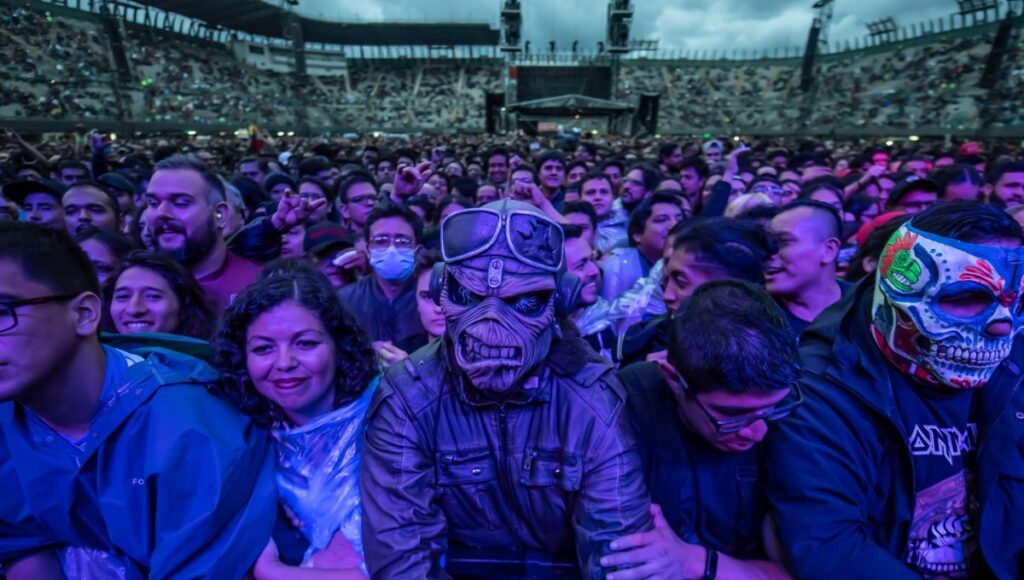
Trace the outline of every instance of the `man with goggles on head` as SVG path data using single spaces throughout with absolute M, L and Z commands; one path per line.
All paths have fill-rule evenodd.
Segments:
M 797 345 L 780 308 L 762 287 L 735 279 L 705 282 L 680 307 L 670 323 L 669 347 L 665 361 L 636 363 L 618 373 L 627 393 L 627 407 L 637 435 L 653 506 L 654 530 L 619 538 L 610 545 L 615 552 L 602 560 L 607 566 L 627 566 L 626 571 L 610 574 L 608 579 L 625 578 L 758 578 L 786 577 L 782 565 L 771 559 L 761 529 L 766 517 L 764 446 L 760 445 L 772 422 L 788 416 L 802 401 L 797 385 Z
M 442 262 L 432 271 L 431 292 L 446 316 L 446 334 L 385 372 L 372 404 L 362 463 L 365 555 L 370 574 L 376 578 L 411 578 L 459 576 L 516 577 L 598 577 L 603 571 L 599 562 L 612 539 L 650 529 L 649 505 L 634 441 L 623 412 L 625 394 L 610 368 L 582 339 L 563 336 L 555 319 L 573 311 L 580 282 L 565 272 L 562 227 L 531 205 L 507 199 L 449 215 L 441 227 Z

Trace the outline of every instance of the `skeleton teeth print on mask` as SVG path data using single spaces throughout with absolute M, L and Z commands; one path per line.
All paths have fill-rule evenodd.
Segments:
M 442 251 L 447 261 L 440 289 L 440 303 L 446 319 L 447 344 L 456 365 L 474 389 L 503 396 L 537 382 L 529 380 L 546 358 L 556 334 L 555 315 L 555 296 L 558 270 L 562 267 L 563 235 L 560 226 L 532 206 L 511 200 L 504 200 L 481 208 L 459 212 L 448 217 L 442 224 Z
M 888 358 L 905 372 L 931 383 L 956 388 L 975 388 L 984 386 L 1000 363 L 1009 355 L 1013 341 L 1023 322 L 1021 296 L 1024 249 L 966 243 L 921 231 L 905 223 L 889 240 L 879 261 L 872 312 L 874 338 Z

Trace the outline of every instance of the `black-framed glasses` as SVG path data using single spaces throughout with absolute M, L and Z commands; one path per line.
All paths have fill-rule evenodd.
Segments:
M 18 323 L 17 313 L 17 309 L 21 307 L 70 300 L 80 295 L 76 294 L 64 294 L 17 300 L 10 300 L 0 301 L 0 333 L 6 332 L 16 327 Z
M 693 400 L 711 425 L 721 434 L 730 434 L 738 432 L 759 421 L 775 421 L 790 415 L 794 409 L 803 403 L 803 394 L 798 384 L 794 383 L 791 393 L 782 401 L 771 409 L 759 413 L 726 419 L 720 419 L 711 414 L 701 401 L 685 379 L 679 372 L 675 370 L 675 377 L 689 398 Z
M 378 194 L 364 194 L 366 195 L 356 196 L 348 198 L 348 203 L 356 205 L 367 205 L 372 206 L 377 204 L 378 198 Z

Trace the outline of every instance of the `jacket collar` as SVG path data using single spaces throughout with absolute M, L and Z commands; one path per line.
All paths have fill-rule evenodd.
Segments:
M 610 369 L 604 361 L 588 347 L 586 341 L 580 338 L 556 338 L 552 343 L 549 353 L 536 372 L 526 379 L 527 387 L 520 387 L 504 401 L 497 401 L 469 385 L 463 373 L 458 368 L 447 337 L 441 341 L 441 355 L 447 363 L 449 380 L 454 381 L 459 398 L 465 403 L 476 406 L 524 405 L 550 401 L 553 376 L 568 377 L 585 384 L 589 384 Z

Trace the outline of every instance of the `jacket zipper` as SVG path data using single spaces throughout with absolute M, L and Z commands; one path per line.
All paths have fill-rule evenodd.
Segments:
M 981 519 L 984 509 L 979 500 L 977 512 L 974 514 L 970 514 L 970 495 L 972 491 L 969 487 L 967 491 L 968 495 L 968 513 L 976 518 L 976 521 L 972 522 L 975 528 L 975 540 L 977 543 L 977 550 L 981 552 L 982 559 L 987 563 L 990 560 L 986 557 L 980 535 Z M 985 440 L 979 442 L 978 447 L 975 452 L 975 459 L 974 463 L 975 477 L 974 485 L 977 486 L 977 476 L 980 469 L 982 452 L 990 438 L 986 436 Z M 1024 374 L 1017 381 L 1014 387 L 1011 391 L 1007 400 L 1007 405 L 1011 401 L 1016 393 L 1024 383 Z M 992 423 L 988 433 L 992 432 L 1002 419 L 1006 411 L 1005 406 L 999 413 Z
M 517 519 L 514 527 L 521 532 L 528 521 L 524 515 L 520 504 L 514 490 L 510 477 L 512 470 L 511 456 L 508 441 L 509 437 L 508 420 L 508 414 L 505 404 L 501 402 L 498 406 L 499 432 L 500 441 L 499 450 L 500 455 L 499 466 L 499 483 L 502 493 Z

